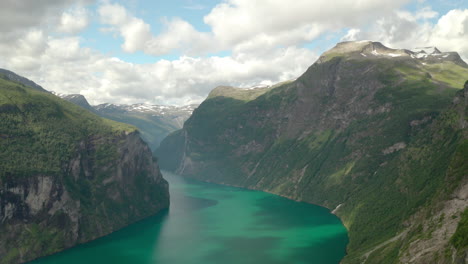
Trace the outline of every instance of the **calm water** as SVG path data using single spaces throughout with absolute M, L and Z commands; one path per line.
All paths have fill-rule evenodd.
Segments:
M 345 247 L 348 241 L 346 230 L 337 217 L 331 214 L 327 209 L 304 203 L 295 202 L 272 194 L 187 180 L 164 171 L 165 178 L 170 182 L 171 206 L 169 210 L 132 225 L 110 235 L 49 257 L 38 260 L 31 263 L 52 264 L 60 263 L 73 264 L 112 263 L 145 264 L 184 264 L 201 263 L 205 264 L 282 263 L 315 263 L 319 264 L 338 263 L 345 254 Z

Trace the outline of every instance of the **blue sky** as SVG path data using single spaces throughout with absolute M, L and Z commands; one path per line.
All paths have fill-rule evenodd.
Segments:
M 151 33 L 156 34 L 161 32 L 163 28 L 163 20 L 176 17 L 183 19 L 193 25 L 197 30 L 202 31 L 209 32 L 211 28 L 203 22 L 203 17 L 220 1 L 208 0 L 203 0 L 199 1 L 193 0 L 175 0 L 169 1 L 158 0 L 154 1 L 114 1 L 111 3 L 116 3 L 125 7 L 136 16 L 142 19 L 151 26 Z M 90 25 L 83 31 L 81 35 L 85 41 L 84 45 L 96 49 L 103 53 L 109 53 L 128 62 L 139 63 L 152 63 L 159 59 L 165 59 L 172 60 L 176 59 L 181 55 L 175 52 L 162 56 L 152 56 L 140 51 L 132 53 L 124 52 L 121 47 L 122 38 L 114 36 L 111 34 L 103 34 L 99 29 L 103 26 L 99 22 L 99 18 L 97 15 L 92 18 Z M 100 4 L 96 3 L 88 7 L 92 13 L 96 14 Z M 228 51 L 216 52 L 209 55 L 228 56 Z
M 48 89 L 62 93 L 79 93 L 85 95 L 92 104 L 108 102 L 115 103 L 187 104 L 201 102 L 213 88 L 219 85 L 246 87 L 262 84 L 267 85 L 298 77 L 325 51 L 340 41 L 370 39 L 394 48 L 412 48 L 418 46 L 435 46 L 444 51 L 457 51 L 464 59 L 468 59 L 468 3 L 464 0 L 443 1 L 439 0 L 360 0 L 335 0 L 331 6 L 329 0 L 298 0 L 291 2 L 280 0 L 176 0 L 172 1 L 126 0 L 115 1 L 111 0 L 45 0 L 38 3 L 24 0 L 2 2 L 0 6 L 0 67 L 10 69 L 31 79 Z
M 123 0 L 111 2 L 121 5 L 125 7 L 136 16 L 142 19 L 151 26 L 151 32 L 156 35 L 162 32 L 164 20 L 176 17 L 180 18 L 190 23 L 197 30 L 203 32 L 210 32 L 210 26 L 204 23 L 203 18 L 206 15 L 218 4 L 223 1 L 209 0 L 184 0 L 164 1 L 160 0 L 154 1 L 136 1 L 132 0 L 128 1 Z M 129 62 L 138 63 L 152 63 L 160 59 L 173 60 L 184 54 L 176 52 L 161 56 L 152 56 L 141 51 L 133 52 L 135 53 L 124 52 L 121 47 L 122 38 L 109 33 L 105 34 L 99 30 L 103 25 L 99 23 L 99 19 L 96 15 L 91 21 L 90 25 L 81 34 L 84 40 L 84 45 L 95 49 L 103 53 L 109 53 L 119 58 Z M 430 7 L 440 14 L 444 14 L 453 9 L 460 9 L 468 6 L 463 0 L 451 1 L 434 0 L 432 1 L 413 1 L 401 7 L 412 12 L 416 12 L 420 9 Z M 346 32 L 348 28 L 344 28 L 335 32 L 329 32 L 320 37 L 301 46 L 315 51 L 320 54 L 339 42 Z M 209 56 L 229 56 L 231 53 L 228 49 L 207 54 Z M 88 6 L 92 13 L 97 13 L 98 3 Z M 436 24 L 439 15 L 427 20 Z

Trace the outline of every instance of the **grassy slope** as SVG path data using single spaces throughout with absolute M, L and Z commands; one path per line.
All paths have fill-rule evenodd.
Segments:
M 39 173 L 60 173 L 62 163 L 70 158 L 74 154 L 76 143 L 90 135 L 110 135 L 135 131 L 135 127 L 101 118 L 71 103 L 59 99 L 53 95 L 35 90 L 7 80 L 0 79 L 0 112 L 1 116 L 0 123 L 0 149 L 0 159 L 2 163 L 0 167 L 0 174 L 2 178 L 5 174 L 28 175 L 32 172 Z
M 172 132 L 178 129 L 178 126 L 170 121 L 160 117 L 155 117 L 150 114 L 138 113 L 139 114 L 129 113 L 110 113 L 102 111 L 98 114 L 106 118 L 120 122 L 126 123 L 138 127 L 142 137 L 148 144 L 152 150 L 156 149 L 159 145 L 163 138 Z
M 376 109 L 387 104 L 392 105 L 389 109 L 366 116 L 358 116 L 346 129 L 318 129 L 302 138 L 277 137 L 277 128 L 281 126 L 281 116 L 277 113 L 298 101 L 293 85 L 286 84 L 252 100 L 239 100 L 223 97 L 213 97 L 204 102 L 186 123 L 184 129 L 190 139 L 186 148 L 187 154 L 193 162 L 201 165 L 190 175 L 200 179 L 265 190 L 289 197 L 323 205 L 331 209 L 343 203 L 338 213 L 350 232 L 349 256 L 344 260 L 349 263 L 358 262 L 361 254 L 392 237 L 402 230 L 404 221 L 436 197 L 440 190 L 451 192 L 466 171 L 451 174 L 460 159 L 466 158 L 460 149 L 464 141 L 461 131 L 443 122 L 450 122 L 447 113 L 431 126 L 434 119 L 451 104 L 452 99 L 468 74 L 468 70 L 450 62 L 441 66 L 425 66 L 401 63 L 383 62 L 382 69 L 376 78 L 385 86 L 377 91 L 369 108 Z M 382 151 L 401 141 L 407 146 L 404 150 L 386 154 Z M 380 255 L 386 256 L 387 262 L 392 263 L 397 255 L 390 247 Z M 254 142 L 258 144 L 257 149 L 243 153 L 238 147 Z M 333 98 L 320 97 L 323 108 L 332 103 Z M 163 150 L 170 152 L 170 143 L 162 142 Z M 170 156 L 161 160 L 162 166 L 166 161 L 174 163 Z M 167 141 L 177 142 L 177 139 L 169 137 Z M 448 177 L 451 184 L 445 183 Z M 335 63 L 331 58 L 329 65 Z M 355 65 L 362 65 L 358 60 Z M 178 132 L 173 137 L 183 134 Z

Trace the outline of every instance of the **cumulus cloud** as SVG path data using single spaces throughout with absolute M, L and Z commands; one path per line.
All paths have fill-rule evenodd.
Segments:
M 93 0 L 44 0 L 40 1 L 18 0 L 2 0 L 0 11 L 0 32 L 12 32 L 17 30 L 28 29 L 32 27 L 37 27 L 52 20 L 55 20 L 62 10 L 73 5 L 87 4 L 93 2 Z
M 457 51 L 466 61 L 468 57 L 468 19 L 468 9 L 461 10 L 457 9 L 451 10 L 447 13 L 439 18 L 435 24 L 430 23 L 427 19 L 435 17 L 438 14 L 429 8 L 425 8 L 414 13 L 399 11 L 394 12 L 388 16 L 380 18 L 374 26 L 367 30 L 355 28 L 349 30 L 342 40 L 374 39 L 381 41 L 393 47 L 405 48 L 409 48 L 425 46 L 435 46 L 444 51 Z
M 202 101 L 211 89 L 219 85 L 230 85 L 247 87 L 263 83 L 274 83 L 298 77 L 311 63 L 317 56 L 307 49 L 293 48 L 278 49 L 273 55 L 274 59 L 223 57 L 196 58 L 184 56 L 176 60 L 161 60 L 155 63 L 142 65 L 126 62 L 116 58 L 107 57 L 90 50 L 76 49 L 72 54 L 54 48 L 63 45 L 75 45 L 75 38 L 67 40 L 49 40 L 49 47 L 42 59 L 46 62 L 38 72 L 30 72 L 28 76 L 36 80 L 47 89 L 53 90 L 61 93 L 80 93 L 86 96 L 94 104 L 107 102 L 122 103 L 133 103 L 142 102 L 164 104 L 180 104 L 198 103 Z M 298 58 L 291 61 L 291 57 Z
M 246 0 L 228 0 L 216 6 L 204 19 L 205 23 L 211 26 L 214 36 L 227 46 L 232 46 L 251 39 L 260 33 L 269 36 L 277 41 L 281 42 L 281 37 L 292 31 L 298 31 L 302 34 L 295 34 L 294 41 L 298 43 L 311 40 L 319 34 L 327 30 L 334 30 L 344 27 L 356 26 L 387 13 L 407 2 L 407 0 L 383 1 L 364 0 L 360 1 L 336 0 L 332 5 L 326 0 L 299 0 L 292 2 L 277 0 L 254 1 Z
M 101 6 L 99 10 L 102 22 L 114 26 L 114 30 L 119 32 L 124 39 L 123 49 L 128 52 L 140 50 L 148 54 L 157 55 L 168 54 L 175 51 L 190 55 L 203 55 L 207 53 L 225 50 L 231 50 L 247 52 L 255 52 L 280 46 L 299 45 L 313 40 L 325 32 L 338 30 L 344 27 L 362 26 L 362 24 L 386 14 L 410 1 L 408 0 L 382 1 L 368 0 L 357 1 L 337 0 L 331 6 L 327 0 L 298 0 L 293 3 L 280 0 L 264 0 L 260 1 L 240 0 L 227 0 L 217 5 L 204 18 L 204 22 L 211 28 L 211 32 L 199 32 L 191 24 L 179 18 L 163 21 L 165 28 L 159 35 L 153 35 L 148 24 L 142 20 L 132 15 L 121 5 L 108 3 Z M 427 12 L 421 15 L 430 17 L 431 13 Z M 138 43 L 139 45 L 128 45 L 128 43 Z
M 131 14 L 122 6 L 118 4 L 113 4 L 107 3 L 99 7 L 99 15 L 103 24 L 111 25 L 110 31 L 114 31 L 119 33 L 123 37 L 124 41 L 122 49 L 127 52 L 143 51 L 148 54 L 157 56 L 167 54 L 175 51 L 182 52 L 186 54 L 198 54 L 206 52 L 212 48 L 212 39 L 209 34 L 205 33 L 199 32 L 189 23 L 179 18 L 175 18 L 170 20 L 166 19 L 163 20 L 164 29 L 162 33 L 156 36 L 152 34 L 150 26 L 141 19 L 136 17 Z M 104 30 L 109 31 L 109 29 Z
M 76 34 L 83 30 L 88 24 L 88 15 L 87 10 L 81 7 L 77 7 L 67 12 L 63 12 L 60 18 L 59 24 L 57 27 L 57 31 L 64 33 L 72 34 Z
M 1 2 L 0 15 L 0 66 L 7 67 L 7 66 L 24 71 L 38 69 L 41 65 L 41 59 L 48 46 L 48 41 L 49 29 L 54 28 L 72 33 L 78 30 L 85 22 L 83 18 L 84 9 L 70 9 L 70 8 L 91 3 L 94 0 L 47 0 L 39 1 L 17 0 L 5 0 Z M 61 13 L 65 9 L 71 10 L 69 12 Z
M 143 50 L 147 42 L 151 37 L 151 33 L 150 26 L 141 19 L 131 16 L 124 7 L 118 4 L 105 4 L 100 7 L 98 11 L 101 18 L 102 23 L 111 25 L 113 26 L 112 30 L 119 32 L 124 39 L 124 43 L 122 45 L 122 49 L 127 52 L 134 52 L 139 50 Z
M 468 10 L 457 9 L 444 14 L 434 23 L 430 22 L 439 15 L 428 7 L 412 13 L 398 9 L 410 0 L 383 1 L 365 0 L 355 1 L 339 0 L 334 2 L 333 8 L 326 0 L 299 0 L 292 2 L 268 0 L 259 1 L 237 0 L 225 0 L 214 8 L 205 16 L 204 21 L 211 30 L 207 32 L 201 32 L 182 18 L 168 18 L 161 20 L 162 30 L 155 35 L 150 25 L 130 12 L 123 6 L 105 1 L 100 3 L 97 13 L 104 30 L 122 36 L 122 49 L 127 52 L 142 51 L 150 55 L 182 54 L 177 60 L 159 60 L 153 63 L 143 64 L 130 63 L 82 46 L 83 39 L 75 35 L 89 23 L 90 14 L 85 10 L 77 8 L 66 1 L 45 0 L 47 8 L 31 3 L 32 7 L 22 14 L 39 11 L 50 14 L 50 10 L 55 10 L 55 30 L 72 35 L 50 35 L 45 26 L 52 18 L 41 15 L 31 18 L 17 18 L 13 29 L 0 25 L 0 65 L 32 79 L 47 89 L 62 93 L 79 93 L 84 95 L 94 104 L 107 102 L 116 103 L 128 103 L 185 104 L 202 101 L 211 89 L 219 85 L 229 85 L 247 87 L 259 84 L 270 84 L 298 77 L 314 62 L 318 54 L 301 46 L 323 36 L 324 32 L 332 32 L 350 28 L 343 40 L 367 39 L 378 40 L 393 47 L 406 47 L 435 45 L 444 50 L 457 50 L 468 58 Z M 231 51 L 229 56 L 205 56 L 203 55 L 224 50 Z M 10 7 L 18 14 L 28 8 Z M 7 0 L 7 8 L 17 1 Z
M 47 48 L 47 38 L 42 30 L 30 30 L 23 35 L 17 39 L 13 41 L 8 41 L 0 44 L 0 63 L 4 64 L 9 65 L 13 68 L 23 70 L 33 70 L 41 65 L 41 57 L 44 52 Z
M 163 32 L 157 36 L 152 37 L 149 42 L 145 46 L 144 51 L 149 54 L 156 55 L 161 55 L 170 53 L 174 51 L 182 52 L 182 53 L 190 55 L 195 54 L 204 54 L 204 53 L 216 51 L 217 47 L 214 43 L 215 41 L 209 33 L 198 32 L 191 24 L 179 18 L 175 18 L 171 20 L 165 20 L 164 23 L 165 27 Z
M 232 56 L 195 57 L 183 56 L 175 60 L 160 60 L 151 64 L 138 64 L 126 62 L 100 53 L 91 49 L 81 47 L 80 37 L 46 37 L 42 31 L 31 31 L 18 41 L 14 54 L 0 48 L 5 61 L 0 61 L 0 66 L 14 71 L 33 80 L 49 90 L 64 93 L 79 93 L 84 95 L 94 104 L 107 102 L 116 103 L 137 103 L 141 102 L 161 104 L 176 104 L 180 105 L 200 102 L 204 99 L 211 89 L 219 85 L 230 85 L 244 87 L 254 86 L 260 83 L 269 84 L 297 78 L 318 56 L 306 48 L 289 47 L 273 50 L 266 56 L 249 56 L 240 53 Z

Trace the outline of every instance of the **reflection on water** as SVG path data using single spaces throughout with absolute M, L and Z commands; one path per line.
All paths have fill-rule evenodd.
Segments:
M 346 230 L 338 219 L 325 208 L 293 201 L 266 193 L 188 180 L 164 171 L 164 176 L 170 182 L 171 202 L 170 209 L 102 238 L 49 257 L 38 260 L 32 263 L 48 264 L 63 263 L 128 263 L 161 264 L 220 263 L 225 264 L 236 263 L 321 263 L 338 263 L 344 255 L 347 242 Z

